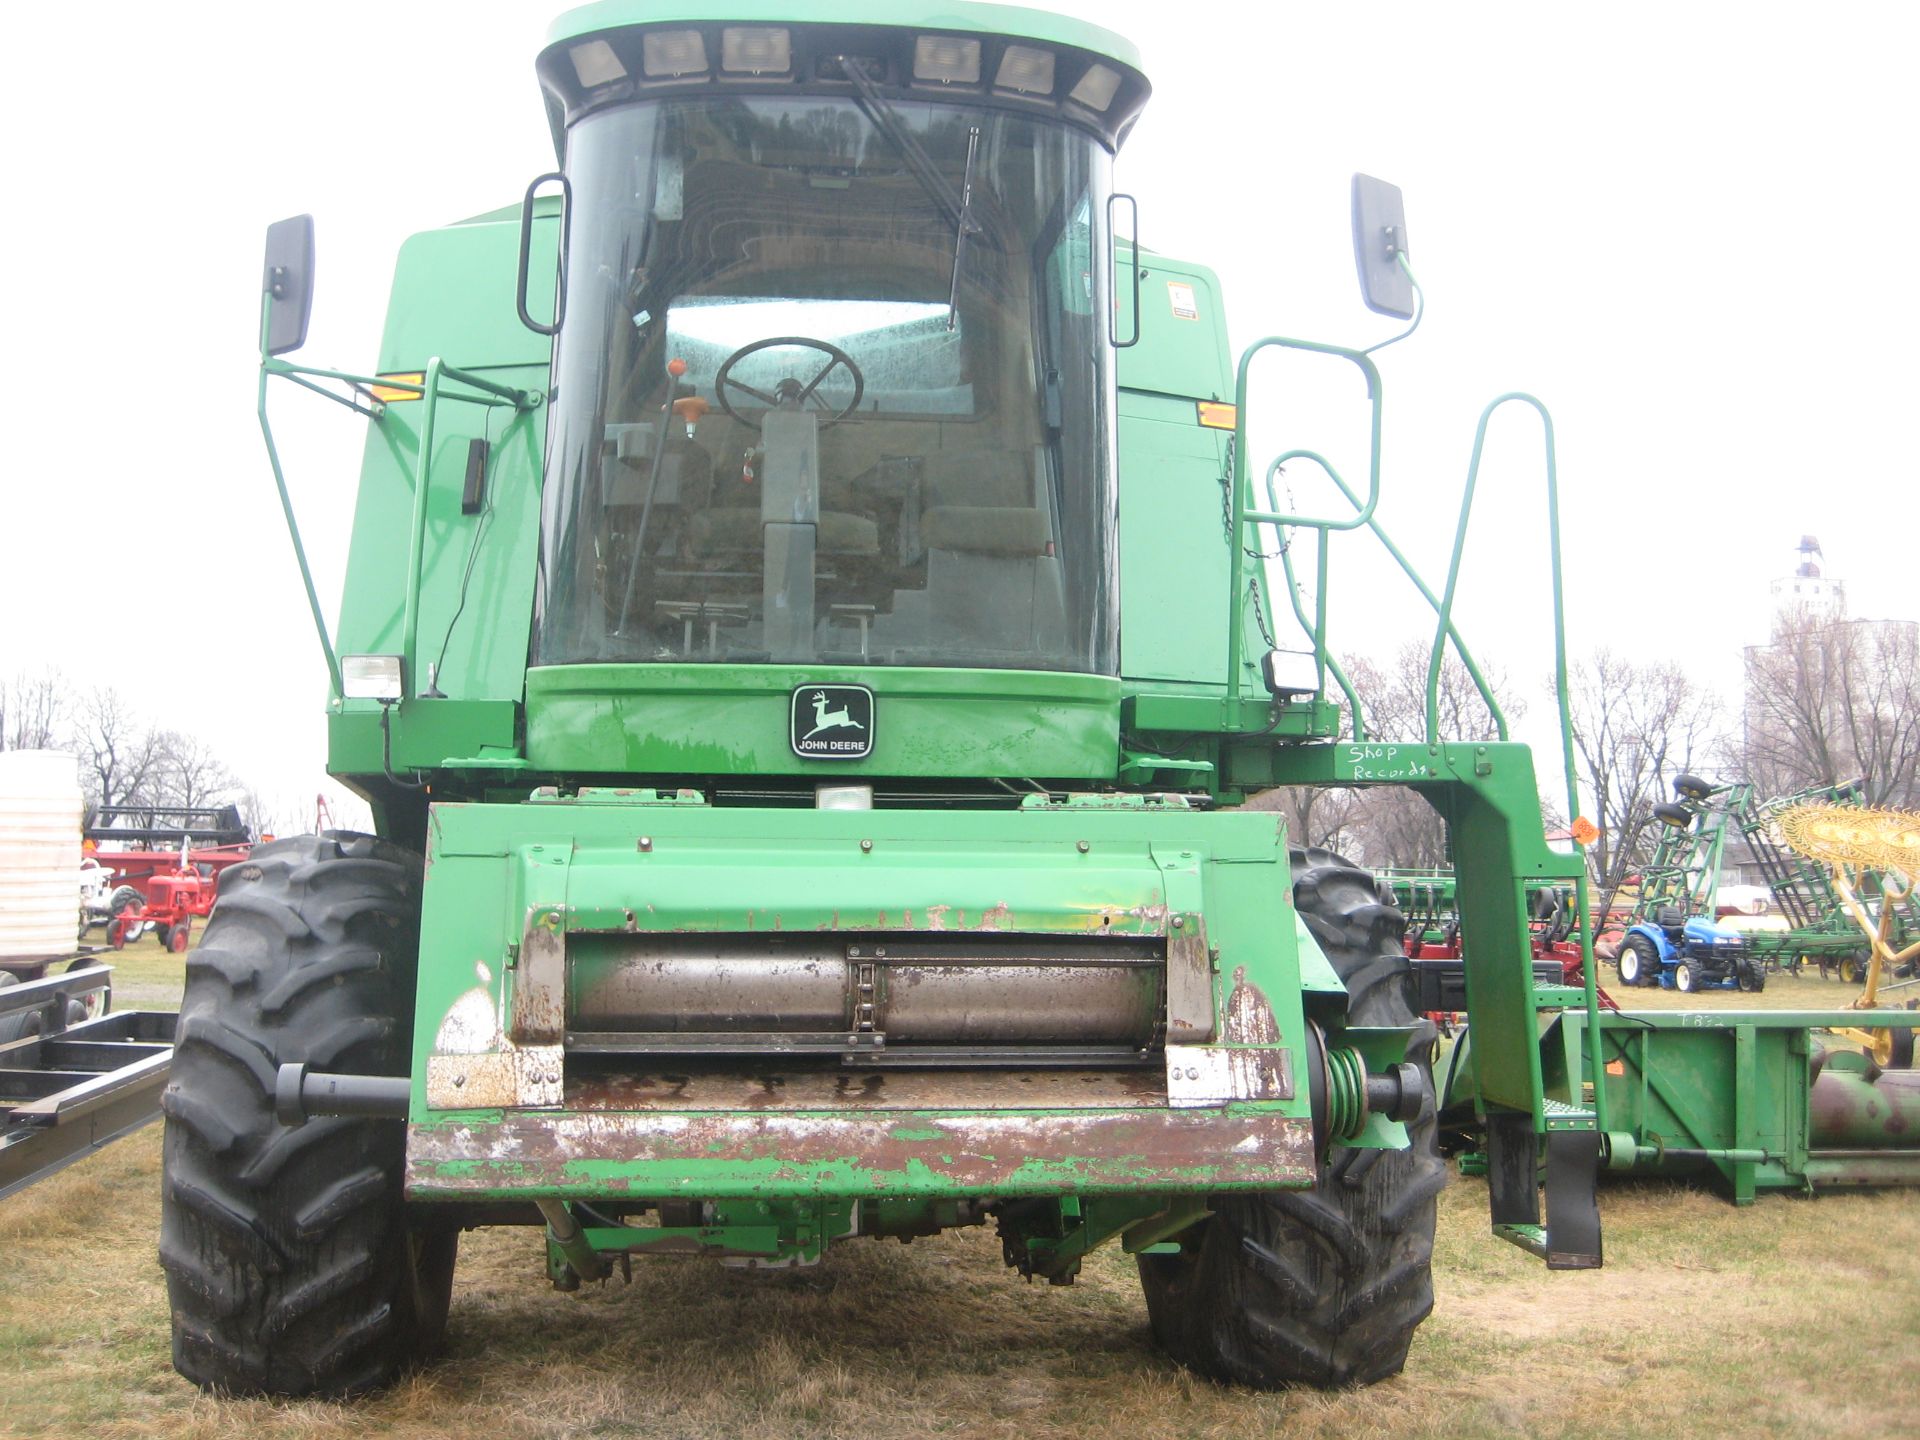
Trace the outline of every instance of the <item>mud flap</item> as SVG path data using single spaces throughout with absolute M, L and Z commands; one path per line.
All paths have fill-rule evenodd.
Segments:
M 1550 1269 L 1587 1269 L 1601 1266 L 1601 1236 L 1597 1200 L 1597 1177 L 1600 1154 L 1599 1135 L 1593 1131 L 1554 1131 L 1547 1134 L 1545 1152 L 1545 1226 L 1541 1226 L 1539 1149 L 1531 1115 L 1512 1113 L 1487 1116 L 1486 1131 L 1491 1217 L 1495 1232 L 1544 1259 Z
M 1546 1142 L 1546 1261 L 1549 1269 L 1575 1269 L 1598 1268 L 1602 1265 L 1601 1229 L 1597 1203 L 1597 1176 L 1600 1157 L 1600 1137 L 1597 1131 L 1551 1131 Z

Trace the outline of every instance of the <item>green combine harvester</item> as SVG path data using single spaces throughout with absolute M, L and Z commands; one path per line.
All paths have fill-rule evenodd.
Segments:
M 269 232 L 259 405 L 276 378 L 331 396 L 368 420 L 343 609 L 328 634 L 269 429 L 267 442 L 329 671 L 329 770 L 368 800 L 379 833 L 276 840 L 230 871 L 189 973 L 166 1111 L 163 1238 L 179 1371 L 226 1393 L 345 1394 L 386 1382 L 440 1341 L 462 1227 L 537 1225 L 553 1283 L 569 1290 L 657 1252 L 751 1267 L 808 1265 L 839 1241 L 993 1224 L 1014 1270 L 1064 1284 L 1101 1243 L 1134 1253 L 1159 1344 L 1204 1375 L 1257 1386 L 1367 1383 L 1397 1373 L 1427 1312 L 1437 1191 L 1431 1026 L 1417 1009 L 1399 914 L 1375 879 L 1238 802 L 1275 784 L 1413 785 L 1449 820 L 1495 1232 L 1564 1269 L 1597 1266 L 1606 1092 L 1540 1032 L 1574 991 L 1536 992 L 1530 964 L 1529 889 L 1585 883 L 1580 859 L 1545 843 L 1531 754 L 1508 741 L 1374 745 L 1325 643 L 1329 533 L 1378 527 L 1380 375 L 1363 351 L 1272 337 L 1233 364 L 1214 275 L 1142 249 L 1109 167 L 1149 93 L 1136 50 L 1105 30 L 1028 10 L 844 0 L 827 20 L 766 0 L 604 0 L 559 19 L 537 64 L 561 164 L 514 205 L 406 241 L 375 374 L 294 365 L 312 296 L 312 224 L 303 216 Z M 1248 452 L 1249 368 L 1285 348 L 1358 370 L 1376 439 L 1365 496 L 1333 518 L 1286 514 Z M 1353 192 L 1361 278 L 1375 310 L 1416 318 L 1398 191 L 1361 177 Z M 1321 557 L 1317 602 L 1268 582 L 1257 556 L 1281 534 L 1311 534 Z M 1459 576 L 1459 544 L 1436 614 L 1436 670 Z M 1273 643 L 1284 610 L 1314 639 L 1295 656 Z

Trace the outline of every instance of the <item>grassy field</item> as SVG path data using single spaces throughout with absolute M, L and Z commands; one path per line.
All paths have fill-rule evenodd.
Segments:
M 634 1280 L 561 1296 L 544 1283 L 538 1240 L 528 1231 L 476 1231 L 463 1242 L 446 1359 L 392 1391 L 354 1404 L 231 1402 L 201 1396 L 170 1370 L 164 1285 L 154 1256 L 160 1135 L 156 1126 L 0 1205 L 0 1435 L 120 1437 L 518 1437 L 1063 1436 L 1661 1436 L 1748 1432 L 1865 1437 L 1912 1434 L 1909 1357 L 1920 1338 L 1920 1198 L 1908 1191 L 1807 1199 L 1773 1196 L 1739 1210 L 1711 1193 L 1669 1185 L 1610 1186 L 1603 1194 L 1607 1268 L 1559 1275 L 1487 1236 L 1484 1184 L 1461 1178 L 1442 1197 L 1434 1316 L 1419 1332 L 1403 1377 L 1360 1393 L 1264 1395 L 1215 1387 L 1174 1368 L 1153 1350 L 1130 1260 L 1103 1251 L 1072 1289 L 1022 1285 L 1000 1266 L 996 1242 L 977 1230 L 915 1243 L 849 1243 L 812 1270 L 756 1277 L 688 1258 L 636 1264 Z M 159 1005 L 181 962 L 149 942 L 122 954 L 120 1004 Z M 1700 1007 L 1828 1008 L 1844 1000 L 1837 982 L 1782 980 L 1758 997 L 1725 992 L 1690 999 Z M 1639 990 L 1634 1003 L 1671 1008 L 1681 996 Z

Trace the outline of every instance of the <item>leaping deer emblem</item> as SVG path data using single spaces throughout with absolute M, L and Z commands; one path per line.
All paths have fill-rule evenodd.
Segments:
M 815 691 L 812 698 L 815 714 L 815 725 L 801 740 L 809 740 L 824 730 L 839 728 L 850 728 L 863 731 L 865 727 L 853 720 L 846 706 L 836 710 L 829 710 L 824 692 Z

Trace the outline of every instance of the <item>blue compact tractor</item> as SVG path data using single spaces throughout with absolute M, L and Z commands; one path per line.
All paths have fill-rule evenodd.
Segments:
M 1627 930 L 1617 957 L 1618 972 L 1623 985 L 1656 985 L 1689 993 L 1708 988 L 1732 988 L 1757 992 L 1764 988 L 1765 970 L 1744 934 L 1703 917 L 1688 918 L 1677 905 L 1658 908 L 1652 920 L 1636 923 Z

